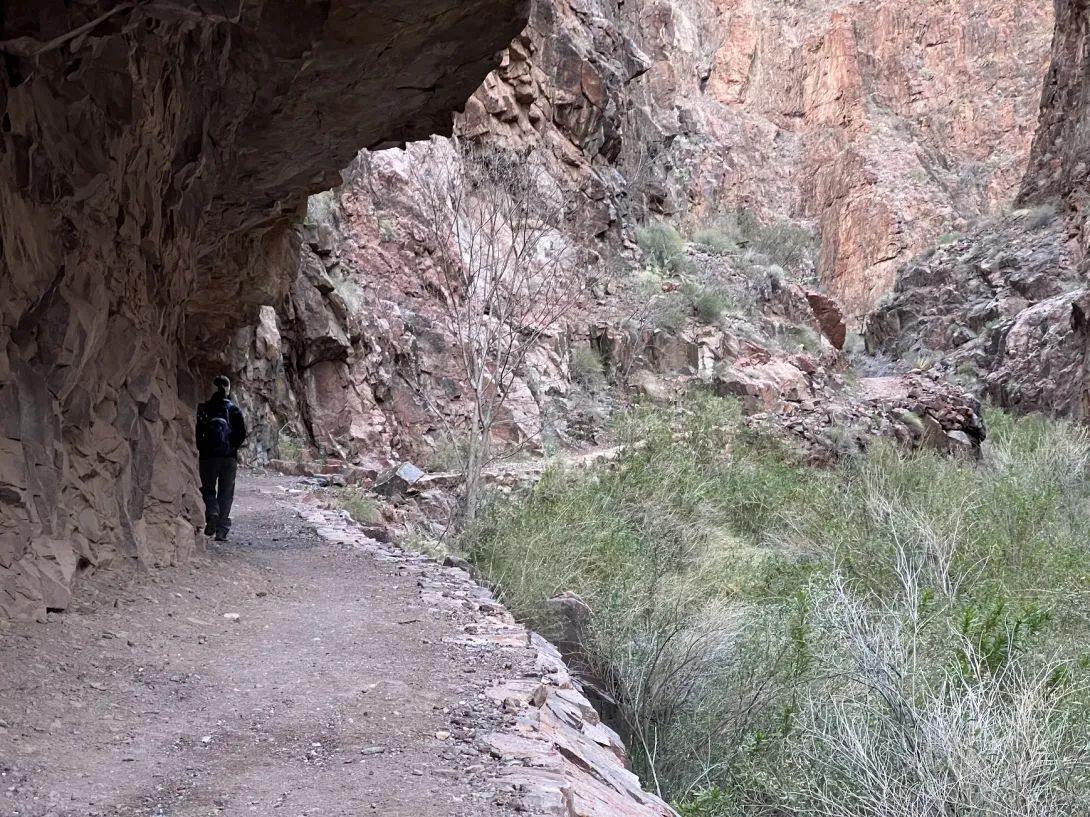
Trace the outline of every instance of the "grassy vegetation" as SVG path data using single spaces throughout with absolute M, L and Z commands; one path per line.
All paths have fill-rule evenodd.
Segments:
M 595 349 L 588 345 L 579 345 L 572 350 L 569 360 L 569 370 L 572 381 L 589 390 L 593 391 L 605 385 L 606 381 L 604 363 L 601 356 Z
M 278 434 L 277 447 L 277 458 L 282 460 L 291 461 L 297 461 L 301 456 L 303 450 L 303 446 L 300 440 L 294 436 L 282 431 Z
M 1076 426 L 989 413 L 990 437 L 982 465 L 874 444 L 830 470 L 795 468 L 778 443 L 744 430 L 735 404 L 703 395 L 668 409 L 639 409 L 625 416 L 616 432 L 629 449 L 609 469 L 550 472 L 536 488 L 516 499 L 491 504 L 466 534 L 465 549 L 511 607 L 534 623 L 542 623 L 544 599 L 567 589 L 583 595 L 593 610 L 591 645 L 623 713 L 622 730 L 644 781 L 675 801 L 686 817 L 833 815 L 837 817 L 893 817 L 897 815 L 1015 816 L 1090 813 L 1088 646 L 1090 642 L 1090 438 Z
M 736 301 L 732 294 L 724 287 L 713 284 L 702 284 L 695 282 L 688 282 L 683 288 L 683 293 L 691 305 L 693 311 L 701 322 L 710 325 L 716 325 L 726 313 L 737 306 Z
M 715 255 L 730 255 L 739 251 L 739 247 L 722 231 L 712 228 L 705 228 L 696 231 L 693 235 L 693 242 L 707 251 Z
M 648 261 L 655 270 L 667 275 L 679 275 L 686 271 L 688 264 L 685 254 L 685 242 L 679 232 L 672 226 L 663 222 L 659 222 L 636 230 L 637 241 Z
M 1035 231 L 1040 230 L 1052 224 L 1056 219 L 1058 215 L 1058 210 L 1055 203 L 1050 202 L 1031 208 L 1027 214 L 1027 225 L 1031 231 Z
M 378 506 L 375 500 L 354 488 L 340 488 L 336 493 L 337 502 L 352 518 L 361 523 L 370 524 L 376 522 L 378 518 Z
M 816 249 L 816 239 L 812 233 L 792 221 L 780 221 L 765 225 L 749 208 L 740 208 L 715 219 L 713 223 L 694 233 L 693 241 L 708 251 L 720 255 L 734 254 L 744 249 L 767 264 L 793 271 L 813 260 Z

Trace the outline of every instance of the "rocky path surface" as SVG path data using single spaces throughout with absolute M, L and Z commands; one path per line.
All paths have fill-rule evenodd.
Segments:
M 99 815 L 390 815 L 507 815 L 501 792 L 483 782 L 491 758 L 456 740 L 460 733 L 487 728 L 490 717 L 479 700 L 482 685 L 505 668 L 503 654 L 468 655 L 443 640 L 457 632 L 454 616 L 438 616 L 423 607 L 417 582 L 400 566 L 323 540 L 276 496 L 277 483 L 242 479 L 233 541 L 213 549 L 199 562 L 165 571 L 90 582 L 79 590 L 80 606 L 41 625 L 17 625 L 0 633 L 0 814 L 61 817 Z
M 668 817 L 673 813 L 624 768 L 624 749 L 574 684 L 555 649 L 523 628 L 464 572 L 371 540 L 345 514 L 310 505 L 289 479 L 241 477 L 232 540 L 184 566 L 127 576 L 116 570 L 80 583 L 73 608 L 38 624 L 8 625 L 0 629 L 0 816 L 7 817 L 196 817 L 205 815 L 443 817 L 508 817 L 515 814 L 566 817 Z

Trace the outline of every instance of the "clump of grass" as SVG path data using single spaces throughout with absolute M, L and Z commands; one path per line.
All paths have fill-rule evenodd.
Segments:
M 448 472 L 458 472 L 464 469 L 467 461 L 467 448 L 468 442 L 463 435 L 452 432 L 442 434 L 426 457 L 425 466 L 429 471 Z
M 939 235 L 936 241 L 939 246 L 945 246 L 957 242 L 963 237 L 961 233 L 956 231 L 948 231 L 950 232 L 945 232 Z
M 359 523 L 372 524 L 378 520 L 378 505 L 374 499 L 353 488 L 342 488 L 335 493 L 338 505 Z
M 785 351 L 790 352 L 802 351 L 814 355 L 821 354 L 821 338 L 813 328 L 804 324 L 800 324 L 781 328 L 778 333 L 780 344 Z
M 1057 208 L 1055 203 L 1049 202 L 1032 208 L 1028 211 L 1026 220 L 1027 226 L 1031 231 L 1037 231 L 1043 229 L 1053 223 L 1057 216 Z
M 608 468 L 551 471 L 533 490 L 487 506 L 463 539 L 475 565 L 517 613 L 535 623 L 546 615 L 548 597 L 567 589 L 581 594 L 593 611 L 587 647 L 621 710 L 618 722 L 644 780 L 694 817 L 821 814 L 849 817 L 902 814 L 1029 815 L 1090 813 L 1088 640 L 1090 589 L 1090 435 L 1075 425 L 988 413 L 989 438 L 982 466 L 926 452 L 908 454 L 888 444 L 874 444 L 826 470 L 799 469 L 777 441 L 747 429 L 734 402 L 698 395 L 671 408 L 634 410 L 613 429 L 624 451 Z
M 279 459 L 287 461 L 298 461 L 302 453 L 303 449 L 302 443 L 295 437 L 282 431 L 278 436 L 277 443 L 277 455 Z
M 569 360 L 569 371 L 572 381 L 587 389 L 594 390 L 599 388 L 605 384 L 605 368 L 601 355 L 594 349 L 588 345 L 579 345 L 573 348 Z
M 684 295 L 688 298 L 697 317 L 705 324 L 714 325 L 718 323 L 726 312 L 734 305 L 734 300 L 728 292 L 721 288 L 713 286 L 707 286 L 691 282 L 683 288 Z
M 663 222 L 659 222 L 636 230 L 637 241 L 644 254 L 655 269 L 670 275 L 680 275 L 687 267 L 687 260 L 685 254 L 685 242 L 679 232 L 672 226 Z
M 690 305 L 684 297 L 678 294 L 670 294 L 657 299 L 651 308 L 649 318 L 650 324 L 656 328 L 672 332 L 680 331 L 686 324 L 690 315 Z
M 723 232 L 714 228 L 705 228 L 696 231 L 693 235 L 693 242 L 712 254 L 721 256 L 733 254 L 739 251 L 738 245 Z
M 732 254 L 743 248 L 762 259 L 765 265 L 775 266 L 790 270 L 796 270 L 808 262 L 812 263 L 817 244 L 815 236 L 807 229 L 791 221 L 779 221 L 765 225 L 750 208 L 739 208 L 716 219 L 713 223 L 694 234 L 694 241 L 712 252 L 719 254 Z

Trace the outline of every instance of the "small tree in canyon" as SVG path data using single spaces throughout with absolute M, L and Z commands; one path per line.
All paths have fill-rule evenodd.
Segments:
M 458 432 L 441 412 L 432 407 L 451 437 L 465 475 L 464 511 L 466 519 L 473 519 L 480 502 L 483 470 L 493 459 L 493 433 L 503 407 L 526 365 L 528 355 L 556 330 L 581 297 L 587 283 L 581 251 L 567 240 L 559 228 L 568 216 L 568 200 L 534 154 L 455 141 L 433 140 L 412 165 L 413 185 L 420 197 L 425 241 L 434 264 L 443 324 L 457 344 L 456 360 L 471 400 L 471 413 L 463 444 L 457 444 Z

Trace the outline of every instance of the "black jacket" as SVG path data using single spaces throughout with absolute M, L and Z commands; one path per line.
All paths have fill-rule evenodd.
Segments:
M 230 456 L 237 456 L 237 452 L 246 440 L 247 430 L 242 412 L 233 402 L 217 393 L 208 401 L 198 406 L 196 420 L 196 436 L 199 455 L 201 459 L 211 458 L 215 456 L 210 450 L 211 442 L 208 435 L 208 421 L 215 417 L 227 417 L 231 428 L 231 444 L 232 452 Z

